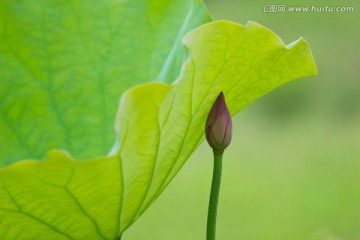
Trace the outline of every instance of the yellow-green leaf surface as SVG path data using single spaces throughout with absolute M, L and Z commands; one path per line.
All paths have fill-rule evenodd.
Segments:
M 206 116 L 214 100 L 220 91 L 224 91 L 232 116 L 253 101 L 276 87 L 297 78 L 316 74 L 316 68 L 308 44 L 302 38 L 286 46 L 276 35 L 266 28 L 251 22 L 244 26 L 224 21 L 220 21 L 204 25 L 188 34 L 183 40 L 190 53 L 190 59 L 184 66 L 180 78 L 174 84 L 156 83 L 145 84 L 126 91 L 121 99 L 115 125 L 118 139 L 110 156 L 82 162 L 74 160 L 62 151 L 51 151 L 44 161 L 22 161 L 0 171 L 0 239 L 115 239 L 141 215 L 169 183 L 203 139 Z
M 0 0 L 0 168 L 25 158 L 43 158 L 50 149 L 57 148 L 65 149 L 78 159 L 86 159 L 108 154 L 115 139 L 113 125 L 118 101 L 123 91 L 137 84 L 157 80 L 171 83 L 178 75 L 187 53 L 181 42 L 183 35 L 192 29 L 211 20 L 201 0 L 67 0 L 63 1 L 51 0 Z

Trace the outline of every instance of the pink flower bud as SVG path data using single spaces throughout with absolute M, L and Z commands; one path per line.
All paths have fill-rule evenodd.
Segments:
M 232 135 L 232 124 L 231 117 L 224 98 L 223 92 L 221 92 L 217 98 L 210 111 L 208 115 L 205 127 L 206 137 L 209 144 L 213 149 L 219 150 L 223 150 L 230 144 Z

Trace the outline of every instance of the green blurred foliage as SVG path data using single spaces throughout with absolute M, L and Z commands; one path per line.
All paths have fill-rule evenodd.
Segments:
M 285 4 L 278 0 L 272 1 L 208 0 L 207 4 L 210 12 L 216 19 L 227 19 L 244 24 L 251 19 L 275 31 L 286 44 L 302 36 L 310 43 L 318 68 L 318 76 L 299 80 L 283 86 L 259 100 L 240 113 L 234 120 L 234 139 L 225 154 L 222 186 L 220 197 L 218 235 L 218 240 L 264 240 L 355 240 L 360 238 L 360 72 L 359 64 L 360 48 L 360 1 L 287 1 L 286 6 L 354 6 L 354 12 L 350 13 L 309 12 L 297 13 L 265 13 L 261 11 L 263 4 Z M 212 158 L 210 149 L 205 143 L 200 147 L 174 181 L 154 205 L 124 236 L 125 240 L 163 239 L 180 240 L 205 239 L 206 214 L 211 177 Z

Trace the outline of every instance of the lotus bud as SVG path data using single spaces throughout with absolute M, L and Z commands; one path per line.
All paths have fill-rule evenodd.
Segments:
M 215 150 L 223 150 L 230 144 L 232 135 L 232 124 L 231 117 L 224 98 L 223 92 L 221 92 L 217 98 L 210 111 L 207 118 L 205 129 L 206 134 L 206 138 L 210 146 Z

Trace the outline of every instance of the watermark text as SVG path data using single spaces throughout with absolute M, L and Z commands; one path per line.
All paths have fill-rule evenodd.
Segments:
M 354 6 L 336 6 L 320 5 L 300 6 L 293 6 L 277 4 L 263 4 L 262 7 L 261 11 L 264 13 L 272 13 L 299 12 L 306 12 L 333 13 L 345 13 L 354 12 Z

